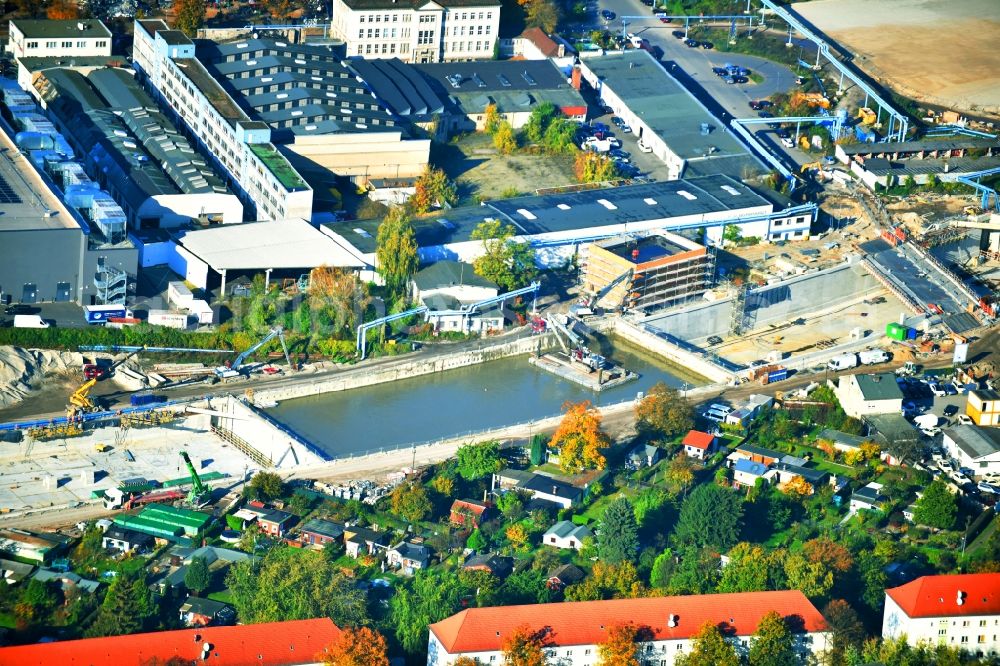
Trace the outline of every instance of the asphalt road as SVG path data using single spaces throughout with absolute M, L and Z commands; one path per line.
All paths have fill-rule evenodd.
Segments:
M 601 0 L 594 14 L 593 26 L 622 33 L 622 16 L 642 17 L 638 19 L 627 19 L 626 31 L 641 37 L 663 50 L 662 60 L 670 72 L 689 88 L 703 103 L 726 123 L 732 118 L 756 117 L 756 112 L 749 107 L 749 101 L 766 98 L 778 92 L 786 92 L 794 87 L 796 75 L 787 67 L 755 56 L 721 52 L 684 46 L 683 40 L 671 36 L 673 30 L 683 29 L 683 25 L 677 23 L 663 24 L 652 15 L 651 9 L 637 0 Z M 759 84 L 729 84 L 712 72 L 712 67 L 720 67 L 728 63 L 744 67 L 762 76 L 764 80 Z M 796 164 L 811 162 L 815 159 L 796 149 L 782 149 L 773 129 L 764 125 L 750 130 L 776 153 L 789 155 Z M 597 17 L 597 12 L 606 9 L 616 13 L 616 19 L 607 25 Z

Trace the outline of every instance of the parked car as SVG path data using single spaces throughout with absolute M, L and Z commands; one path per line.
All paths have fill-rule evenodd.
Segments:
M 722 67 L 712 67 L 713 73 L 720 77 L 725 76 L 728 74 L 727 70 Z M 751 108 L 757 109 L 753 106 L 755 102 L 750 102 Z
M 766 118 L 770 118 L 775 117 L 770 113 L 766 111 L 759 111 L 757 115 L 758 115 L 758 117 L 766 119 Z
M 700 42 L 698 40 L 690 39 L 686 39 L 684 43 L 687 47 L 692 48 L 696 48 L 700 46 Z
M 782 146 L 786 148 L 790 149 L 794 147 L 794 143 L 791 138 L 787 137 L 782 137 L 780 140 Z
M 616 18 L 616 13 L 606 9 L 601 11 L 601 16 L 605 21 L 610 22 Z
M 943 413 L 944 415 L 950 417 L 955 415 L 958 411 L 958 407 L 955 405 L 948 405 L 944 408 Z
M 614 149 L 609 152 L 609 156 L 613 158 L 630 158 L 631 154 L 627 151 L 619 149 Z
M 946 383 L 941 386 L 942 388 L 948 396 L 958 395 L 958 390 L 953 384 L 949 383 Z
M 658 17 L 661 23 L 671 23 L 672 19 L 666 16 L 660 16 Z
M 714 335 L 708 337 L 707 342 L 711 345 L 717 345 L 723 343 L 723 339 L 718 336 Z
M 32 314 L 37 311 L 29 305 L 21 303 L 17 303 L 6 307 L 4 311 L 5 315 L 13 316 L 27 314 Z
M 685 31 L 681 30 L 675 30 L 671 32 L 672 36 L 678 39 L 684 39 L 685 37 Z
M 714 44 L 711 42 L 705 41 L 700 43 L 700 45 L 702 49 L 704 49 L 709 50 L 714 48 Z
M 741 84 L 749 83 L 747 82 L 749 81 L 748 77 L 740 75 L 741 76 L 737 76 L 733 77 L 734 79 L 734 83 Z
M 932 382 L 927 385 L 935 397 L 943 397 L 947 394 L 940 386 L 940 385 L 934 382 Z

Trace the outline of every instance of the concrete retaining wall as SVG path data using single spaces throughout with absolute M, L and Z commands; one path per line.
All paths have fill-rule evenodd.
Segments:
M 632 323 L 620 318 L 614 318 L 611 331 L 617 335 L 700 375 L 705 377 L 714 383 L 730 383 L 733 378 L 733 374 L 716 364 L 706 357 L 684 349 L 637 327 Z
M 424 358 L 417 357 L 410 361 L 390 363 L 380 367 L 360 367 L 347 370 L 336 376 L 313 382 L 278 388 L 257 390 L 255 396 L 258 401 L 277 401 L 352 389 L 464 367 L 507 357 L 547 350 L 555 344 L 551 333 L 537 336 L 530 336 L 477 349 L 461 351 Z
M 227 396 L 222 403 L 213 401 L 213 406 L 217 411 L 232 414 L 235 418 L 213 417 L 213 421 L 216 426 L 231 433 L 260 453 L 261 457 L 280 469 L 301 465 L 315 465 L 328 459 L 310 446 L 305 439 L 261 414 L 258 410 L 252 408 L 233 396 Z

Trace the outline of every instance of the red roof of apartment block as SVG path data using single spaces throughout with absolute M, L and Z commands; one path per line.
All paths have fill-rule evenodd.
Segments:
M 180 659 L 187 663 L 204 663 L 219 666 L 293 666 L 318 663 L 317 655 L 340 635 L 341 631 L 329 618 L 314 619 L 250 625 L 210 627 L 36 644 L 4 648 L 0 649 L 0 664 L 7 666 L 137 666 L 153 663 L 166 663 L 172 659 Z
M 555 646 L 589 645 L 603 642 L 611 625 L 631 622 L 652 632 L 653 640 L 678 640 L 693 637 L 705 623 L 727 624 L 736 635 L 750 635 L 755 632 L 762 617 L 770 611 L 776 611 L 784 617 L 798 616 L 801 627 L 808 632 L 826 631 L 826 625 L 820 613 L 800 590 L 700 595 L 476 608 L 467 609 L 429 627 L 450 654 L 500 650 L 505 637 L 523 624 L 534 630 L 548 629 L 548 637 Z M 672 615 L 676 626 L 670 626 Z
M 886 590 L 888 594 L 910 618 L 985 615 L 1000 614 L 1000 572 L 979 574 L 941 575 L 924 576 L 904 585 Z

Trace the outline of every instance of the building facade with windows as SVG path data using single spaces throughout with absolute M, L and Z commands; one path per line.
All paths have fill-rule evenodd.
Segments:
M 996 656 L 1000 651 L 1000 573 L 924 576 L 904 585 L 886 590 L 882 634 L 884 638 L 897 638 L 905 636 L 908 643 L 915 646 L 921 643 L 959 648 L 978 656 Z
M 153 93 L 188 129 L 206 155 L 211 156 L 227 175 L 231 185 L 240 193 L 251 219 L 276 220 L 291 218 L 311 219 L 313 190 L 271 141 L 271 129 L 266 122 L 251 119 L 196 57 L 194 43 L 179 31 L 171 30 L 161 20 L 139 20 L 134 23 L 133 65 Z
M 499 29 L 500 3 L 490 0 L 429 0 L 425 2 L 399 2 L 395 0 L 332 0 L 332 37 L 345 41 L 348 56 L 362 56 L 366 58 L 398 58 L 406 62 L 425 63 L 460 60 L 483 60 L 492 58 Z
M 523 625 L 534 631 L 545 631 L 550 644 L 546 647 L 547 663 L 592 666 L 600 662 L 598 647 L 608 636 L 608 627 L 633 622 L 649 638 L 638 644 L 641 662 L 648 665 L 672 666 L 679 655 L 690 651 L 693 638 L 706 622 L 728 625 L 727 638 L 742 656 L 748 654 L 752 637 L 764 615 L 773 610 L 786 619 L 795 636 L 795 646 L 802 664 L 811 655 L 827 650 L 829 631 L 820 613 L 799 590 L 576 602 L 467 609 L 430 626 L 427 666 L 447 666 L 463 655 L 483 664 L 503 664 L 502 645 L 507 636 Z
M 111 33 L 101 21 L 92 19 L 70 20 L 31 20 L 17 19 L 9 22 L 9 40 L 6 49 L 17 59 L 28 57 L 53 57 L 110 56 L 112 52 Z

